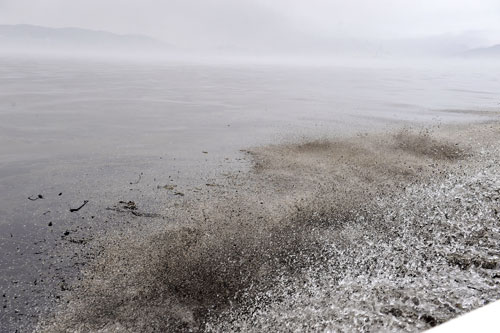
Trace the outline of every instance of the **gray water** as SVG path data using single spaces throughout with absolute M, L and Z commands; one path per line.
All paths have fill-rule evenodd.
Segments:
M 211 181 L 227 170 L 244 170 L 247 165 L 238 150 L 252 146 L 302 137 L 339 136 L 400 126 L 476 121 L 500 111 L 500 66 L 470 62 L 411 65 L 341 66 L 214 65 L 126 63 L 55 59 L 3 58 L 0 62 L 0 252 L 0 288 L 5 295 L 0 320 L 13 327 L 27 321 L 55 293 L 40 290 L 40 276 L 58 275 L 58 281 L 47 284 L 47 289 L 60 287 L 72 265 L 61 263 L 74 260 L 67 256 L 58 261 L 59 250 L 74 245 L 66 242 L 64 232 L 101 227 L 112 220 L 119 224 L 123 218 L 105 210 L 123 200 L 136 202 L 144 212 L 161 215 L 165 207 L 182 198 L 160 187 L 173 183 L 186 197 L 197 186 Z M 85 199 L 90 201 L 81 211 L 73 213 L 68 210 L 80 206 Z M 28 197 L 36 198 L 39 193 L 44 198 L 32 202 Z M 84 261 L 90 259 L 84 256 L 77 260 Z
M 467 121 L 500 109 L 500 67 L 472 62 L 422 65 L 410 67 L 404 65 L 361 67 L 265 66 L 220 66 L 173 64 L 122 63 L 90 61 L 16 59 L 0 59 L 0 183 L 3 189 L 0 195 L 0 208 L 5 223 L 10 221 L 9 212 L 28 196 L 36 193 L 46 186 L 60 183 L 64 188 L 83 185 L 73 179 L 83 172 L 111 174 L 112 178 L 135 179 L 137 173 L 158 163 L 160 157 L 175 158 L 195 169 L 208 158 L 213 162 L 242 148 L 297 136 L 337 135 L 384 128 L 392 124 Z M 108 179 L 93 179 L 100 184 Z

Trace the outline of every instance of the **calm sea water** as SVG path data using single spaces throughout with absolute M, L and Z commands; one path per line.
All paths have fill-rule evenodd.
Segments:
M 0 62 L 0 209 L 3 222 L 11 222 L 12 212 L 30 195 L 37 194 L 48 186 L 89 188 L 95 197 L 106 183 L 112 192 L 113 181 L 123 182 L 146 169 L 163 168 L 165 163 L 158 165 L 160 157 L 170 159 L 169 168 L 176 164 L 186 170 L 207 169 L 207 159 L 214 163 L 242 148 L 300 136 L 336 135 L 378 129 L 401 123 L 430 123 L 471 120 L 483 115 L 483 111 L 498 111 L 500 107 L 500 67 L 471 62 L 465 63 L 443 63 L 412 66 L 394 65 L 354 67 L 272 66 L 222 66 L 99 62 L 95 61 L 45 60 L 3 58 Z M 83 177 L 83 183 L 76 180 L 85 173 L 93 176 Z M 468 112 L 449 112 L 449 110 L 462 110 Z

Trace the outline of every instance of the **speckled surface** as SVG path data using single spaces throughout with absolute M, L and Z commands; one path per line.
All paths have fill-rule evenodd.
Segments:
M 217 184 L 237 181 L 234 175 L 251 173 L 255 156 L 241 151 L 271 143 L 346 137 L 369 132 L 389 132 L 401 126 L 425 126 L 490 119 L 496 116 L 499 84 L 495 70 L 486 70 L 479 67 L 430 69 L 346 68 L 290 68 L 133 64 L 17 59 L 2 59 L 0 103 L 0 193 L 1 231 L 0 286 L 2 293 L 1 324 L 5 330 L 30 330 L 41 315 L 50 316 L 82 276 L 80 269 L 85 268 L 106 250 L 106 237 L 116 237 L 116 233 L 151 232 L 142 228 L 150 223 L 153 231 L 160 226 L 180 223 L 178 209 L 187 205 L 209 205 L 224 190 Z M 69 212 L 85 201 L 90 202 L 77 212 Z M 126 208 L 128 201 L 134 202 L 135 209 Z M 309 194 L 311 189 L 304 189 L 302 196 Z

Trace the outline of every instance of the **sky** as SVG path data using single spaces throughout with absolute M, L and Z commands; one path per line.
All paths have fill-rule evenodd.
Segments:
M 279 44 L 291 46 L 296 45 L 320 44 L 326 40 L 377 40 L 419 38 L 438 36 L 464 37 L 468 44 L 487 44 L 500 43 L 500 0 L 282 0 L 0 0 L 0 24 L 31 24 L 55 27 L 79 27 L 125 34 L 145 34 L 180 47 L 239 47 L 256 48 Z

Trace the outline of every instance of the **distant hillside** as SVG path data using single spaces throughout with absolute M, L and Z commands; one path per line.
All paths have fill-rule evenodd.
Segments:
M 142 51 L 158 51 L 168 49 L 168 45 L 152 38 L 139 35 L 121 35 L 103 31 L 97 31 L 78 28 L 53 28 L 30 25 L 0 25 L 0 49 L 56 51 L 61 50 L 84 51 L 93 51 L 97 52 L 102 51 L 129 51 L 133 52 Z
M 464 53 L 464 56 L 469 57 L 484 57 L 499 58 L 500 60 L 500 43 L 499 45 L 495 45 L 490 47 L 474 49 L 468 51 Z

